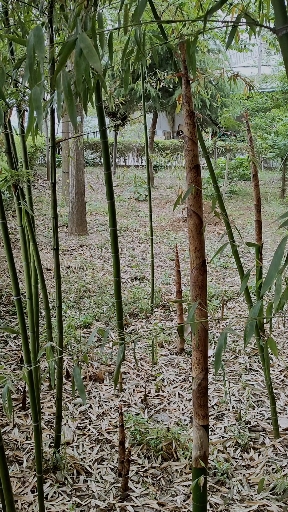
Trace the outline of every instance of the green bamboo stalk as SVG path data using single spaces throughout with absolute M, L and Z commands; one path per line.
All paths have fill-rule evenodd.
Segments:
M 54 36 L 54 23 L 53 18 L 54 14 L 55 0 L 49 0 L 48 5 L 49 46 L 49 81 L 51 102 L 50 113 L 50 177 L 51 199 L 52 232 L 53 240 L 53 247 L 54 269 L 56 296 L 56 312 L 57 334 L 56 382 L 56 410 L 55 419 L 54 448 L 55 452 L 60 452 L 61 443 L 62 419 L 63 411 L 63 323 L 62 300 L 61 270 L 60 265 L 60 250 L 59 243 L 58 220 L 57 193 L 56 164 L 56 145 L 55 122 L 55 108 L 52 100 L 55 93 L 55 59 Z
M 24 362 L 27 373 L 28 386 L 33 427 L 34 436 L 35 456 L 37 483 L 38 500 L 39 512 L 45 512 L 43 480 L 42 451 L 42 439 L 41 426 L 38 407 L 30 350 L 24 310 L 22 302 L 18 278 L 12 250 L 5 212 L 1 190 L 0 191 L 0 222 L 2 235 L 6 257 L 8 264 L 10 276 L 17 314 L 22 343 Z
M 13 491 L 11 483 L 9 471 L 5 452 L 1 429 L 0 430 L 0 477 L 1 497 L 1 501 L 3 512 L 16 512 Z
M 117 224 L 117 219 L 112 172 L 105 115 L 102 97 L 102 88 L 99 80 L 97 80 L 95 90 L 96 108 L 102 148 L 104 175 L 108 208 L 110 236 L 110 240 L 113 265 L 114 289 L 114 294 L 116 310 L 116 316 L 119 345 L 116 368 L 114 376 L 114 384 L 117 385 L 121 368 L 121 365 L 125 358 L 125 340 L 122 297 L 121 282 L 121 272 Z
M 33 218 L 29 211 L 25 207 L 25 195 L 23 189 L 19 187 L 20 199 L 21 199 L 24 216 L 25 225 L 27 228 L 32 254 L 34 261 L 34 265 L 37 272 L 37 283 L 39 279 L 41 295 L 43 301 L 45 318 L 47 341 L 51 348 L 53 348 L 53 333 L 51 316 L 51 312 L 47 288 L 40 254 L 36 238 L 35 230 L 33 224 Z M 53 364 L 53 368 L 50 367 L 50 376 L 52 387 L 54 387 L 54 361 Z M 49 362 L 48 358 L 47 356 L 48 364 Z
M 30 259 L 30 255 L 28 249 L 29 245 L 23 224 L 23 213 L 18 184 L 12 184 L 12 188 L 13 192 L 17 218 L 21 249 L 22 259 L 25 280 L 27 307 L 30 341 L 30 347 L 33 371 L 36 396 L 39 414 L 41 417 L 40 390 L 40 374 L 38 365 L 39 343 L 36 338 L 34 318 L 33 298 L 32 287 Z M 17 163 L 18 161 L 13 134 L 10 130 L 6 119 L 4 119 L 4 134 L 6 155 L 11 169 L 18 171 Z
M 231 249 L 241 282 L 242 282 L 245 274 L 243 266 L 233 232 L 232 228 L 222 195 L 218 184 L 213 165 L 209 156 L 208 151 L 200 129 L 198 126 L 198 137 L 200 144 L 208 169 L 221 213 L 225 226 Z M 270 406 L 271 420 L 273 428 L 274 437 L 279 439 L 279 426 L 276 401 L 271 378 L 269 370 L 270 364 L 268 364 L 264 351 L 267 344 L 264 345 L 261 336 L 259 325 L 257 320 L 255 328 L 255 336 L 259 355 L 265 379 L 266 386 L 269 398 Z M 249 310 L 252 308 L 253 304 L 252 298 L 247 284 L 244 290 L 244 296 Z
M 276 33 L 279 43 L 280 48 L 282 55 L 287 77 L 288 79 L 288 31 L 287 26 L 288 28 L 288 17 L 286 4 L 285 0 L 272 0 L 272 4 L 274 11 L 275 21 Z
M 150 260 L 151 282 L 150 307 L 152 314 L 154 309 L 155 295 L 155 275 L 154 252 L 153 220 L 152 200 L 150 169 L 149 144 L 148 139 L 147 119 L 146 112 L 145 89 L 145 85 L 143 64 L 141 62 L 141 75 L 142 97 L 143 121 L 144 130 L 145 146 L 146 171 L 147 177 L 148 200 L 149 216 L 149 221 L 150 243 Z

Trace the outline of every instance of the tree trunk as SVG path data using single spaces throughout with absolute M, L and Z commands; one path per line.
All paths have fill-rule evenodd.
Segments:
M 158 113 L 157 110 L 153 110 L 152 120 L 149 132 L 149 153 L 150 157 L 154 152 L 154 144 L 156 129 L 158 117 Z M 154 186 L 154 180 L 153 163 L 151 159 L 152 158 L 149 158 L 149 163 L 150 183 L 153 188 Z
M 285 198 L 286 192 L 286 179 L 287 163 L 286 158 L 287 160 L 287 155 L 282 161 L 282 168 L 281 179 L 281 183 L 280 198 L 283 199 Z
M 113 152 L 113 173 L 114 177 L 116 175 L 117 167 L 117 148 L 118 134 L 117 130 L 114 130 L 114 135 Z
M 71 140 L 70 151 L 69 182 L 69 209 L 68 232 L 71 235 L 87 235 L 87 229 L 86 207 L 85 194 L 85 170 L 84 159 L 83 136 L 78 134 L 83 134 L 83 107 L 78 106 L 77 131 L 72 130 L 72 135 L 76 136 Z
M 192 336 L 192 367 L 193 429 L 192 476 L 193 484 L 192 498 L 193 504 L 193 512 L 207 512 L 207 471 L 209 447 L 208 378 L 208 325 L 207 302 L 207 266 L 206 262 L 203 215 L 202 182 L 198 143 L 196 120 L 186 60 L 186 45 L 182 42 L 180 46 L 182 69 L 182 90 L 184 121 L 184 151 L 187 189 L 191 187 L 191 192 L 187 199 L 187 219 L 190 260 L 190 280 L 191 302 L 198 304 L 195 314 L 196 329 Z
M 65 203 L 69 203 L 69 178 L 70 156 L 70 143 L 69 145 L 70 126 L 69 117 L 67 113 L 65 113 L 62 118 L 62 140 L 63 138 L 62 147 L 62 198 L 64 199 Z

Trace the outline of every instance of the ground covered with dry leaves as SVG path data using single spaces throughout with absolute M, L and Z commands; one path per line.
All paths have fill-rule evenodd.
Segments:
M 179 207 L 173 213 L 173 206 L 183 181 L 183 170 L 174 170 L 158 172 L 153 193 L 155 237 L 156 308 L 152 316 L 149 312 L 149 234 L 147 201 L 138 201 L 146 196 L 142 181 L 144 169 L 120 169 L 115 181 L 120 240 L 127 349 L 127 356 L 123 368 L 123 393 L 113 387 L 113 374 L 117 349 L 107 209 L 101 169 L 87 171 L 87 211 L 89 235 L 81 238 L 69 237 L 67 231 L 67 207 L 60 203 L 60 232 L 65 344 L 65 376 L 63 442 L 62 456 L 57 470 L 52 469 L 54 410 L 54 391 L 49 389 L 48 372 L 44 354 L 41 359 L 42 391 L 42 411 L 47 511 L 111 512 L 115 511 L 146 512 L 158 511 L 183 512 L 191 510 L 191 459 L 192 431 L 191 376 L 191 345 L 188 339 L 185 354 L 176 355 L 176 311 L 174 302 L 174 248 L 178 244 L 183 277 L 184 297 L 189 299 L 189 270 L 185 210 Z M 230 250 L 226 251 L 209 264 L 210 362 L 210 441 L 209 511 L 288 511 L 288 469 L 287 458 L 288 438 L 287 383 L 288 353 L 285 334 L 285 315 L 274 320 L 274 335 L 279 351 L 279 358 L 272 357 L 272 370 L 281 424 L 281 439 L 273 440 L 266 389 L 254 341 L 244 351 L 243 328 L 247 314 L 243 298 L 239 296 L 240 284 Z M 21 341 L 16 335 L 2 334 L 0 341 L 0 363 L 1 383 L 8 377 L 13 385 L 13 418 L 7 419 L 1 407 L 0 422 L 16 497 L 17 511 L 37 511 L 36 487 L 29 406 L 23 407 L 23 384 L 21 363 Z M 46 277 L 52 301 L 54 292 L 49 205 L 49 187 L 42 172 L 35 179 L 35 195 L 37 232 Z M 253 266 L 253 254 L 244 242 L 253 240 L 253 200 L 248 184 L 240 187 L 238 195 L 228 198 L 228 208 L 233 220 L 246 270 Z M 286 208 L 277 198 L 279 185 L 274 174 L 262 175 L 264 222 L 264 256 L 266 267 L 283 233 L 277 231 L 276 219 Z M 127 443 L 132 447 L 129 495 L 121 497 L 119 480 L 117 475 L 118 413 L 119 403 L 124 407 Z M 14 305 L 2 244 L 0 250 L 1 320 L 17 327 Z M 226 239 L 223 223 L 210 212 L 210 202 L 205 203 L 207 255 L 208 262 Z M 223 368 L 216 378 L 214 371 L 214 353 L 219 334 L 227 324 L 240 334 L 229 337 Z M 86 406 L 72 389 L 73 366 L 80 363 L 87 396 Z M 9 220 L 18 268 L 22 277 L 15 217 L 11 210 Z M 41 340 L 45 344 L 44 326 Z

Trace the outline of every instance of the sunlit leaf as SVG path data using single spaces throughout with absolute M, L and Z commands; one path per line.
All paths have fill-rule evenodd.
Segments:
M 222 363 L 222 356 L 224 351 L 225 351 L 227 343 L 228 332 L 224 329 L 219 336 L 215 352 L 215 359 L 214 363 L 215 373 L 217 375 Z
M 78 37 L 78 40 L 84 54 L 90 65 L 101 75 L 102 75 L 102 68 L 100 60 L 98 54 L 95 49 L 90 38 L 89 38 L 85 32 L 81 32 Z
M 274 356 L 278 358 L 278 354 L 279 355 L 277 346 L 276 342 L 274 338 L 270 336 L 267 340 L 266 342 L 271 351 Z

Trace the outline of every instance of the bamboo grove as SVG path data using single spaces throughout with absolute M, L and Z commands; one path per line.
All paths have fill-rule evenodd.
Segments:
M 151 276 L 149 306 L 153 316 L 155 300 L 155 263 L 152 208 L 153 204 L 153 158 L 149 153 L 146 94 L 148 88 L 147 67 L 164 45 L 169 57 L 168 69 L 174 68 L 175 84 L 179 87 L 184 117 L 184 155 L 187 190 L 178 201 L 187 204 L 188 243 L 190 256 L 190 312 L 184 321 L 179 254 L 176 246 L 176 298 L 178 313 L 179 354 L 185 350 L 185 327 L 190 324 L 192 336 L 192 384 L 191 400 L 193 404 L 192 501 L 194 512 L 207 511 L 207 484 L 209 463 L 208 348 L 207 267 L 203 221 L 202 181 L 200 150 L 206 162 L 239 277 L 247 308 L 247 318 L 244 336 L 245 347 L 254 336 L 270 404 L 270 415 L 275 439 L 280 436 L 276 399 L 271 376 L 270 359 L 272 332 L 272 319 L 285 305 L 287 294 L 284 273 L 288 260 L 284 258 L 288 236 L 284 237 L 276 249 L 267 273 L 263 276 L 263 247 L 259 182 L 248 113 L 244 114 L 250 154 L 255 203 L 255 239 L 252 244 L 255 251 L 256 299 L 252 296 L 248 283 L 251 271 L 246 272 L 200 124 L 197 119 L 191 87 L 196 71 L 197 44 L 226 13 L 231 23 L 222 26 L 228 49 L 239 30 L 256 31 L 268 24 L 269 12 L 265 1 L 258 9 L 252 1 L 250 11 L 243 5 L 233 8 L 227 0 L 200 3 L 176 14 L 169 5 L 167 17 L 162 15 L 161 2 L 150 0 L 117 2 L 117 22 L 113 17 L 113 2 L 59 2 L 55 1 L 23 3 L 21 14 L 17 2 L 1 1 L 0 121 L 5 150 L 6 163 L 1 170 L 0 219 L 2 237 L 17 315 L 17 331 L 21 336 L 25 379 L 28 389 L 33 428 L 38 505 L 39 512 L 45 511 L 43 463 L 41 365 L 46 364 L 49 370 L 49 380 L 55 396 L 54 439 L 51 455 L 55 469 L 60 465 L 62 447 L 63 387 L 63 358 L 65 347 L 63 324 L 63 305 L 58 210 L 59 194 L 57 182 L 56 160 L 57 142 L 55 128 L 57 120 L 67 113 L 75 131 L 77 127 L 77 105 L 81 105 L 86 114 L 91 107 L 97 117 L 101 142 L 111 250 L 111 271 L 113 275 L 118 354 L 114 374 L 114 387 L 121 383 L 121 366 L 125 359 L 126 343 L 117 216 L 111 160 L 109 150 L 105 111 L 105 98 L 108 94 L 107 77 L 113 66 L 120 66 L 124 92 L 128 94 L 129 85 L 134 81 L 139 88 L 144 130 L 148 201 L 147 223 L 149 232 Z M 44 121 L 49 124 L 49 165 L 51 208 L 51 227 L 55 297 L 49 297 L 37 237 L 33 197 L 33 177 L 30 168 L 27 146 L 27 136 L 37 139 Z M 17 223 L 24 278 L 21 290 L 3 199 L 4 189 L 12 191 Z M 3 511 L 16 511 L 5 452 L 5 437 L 0 433 L 0 495 Z M 288 45 L 286 32 L 281 29 L 288 24 L 285 0 L 272 0 L 275 16 L 275 27 L 269 28 L 279 42 L 287 73 Z M 129 447 L 125 453 L 125 437 L 122 408 L 120 406 L 122 446 L 118 475 L 124 478 L 123 492 L 127 492 L 131 454 Z M 231 329 L 227 326 L 220 335 L 215 354 L 215 371 L 219 371 Z M 84 403 L 86 399 L 80 365 L 76 364 L 73 373 L 74 383 Z M 12 110 L 17 112 L 20 150 L 16 143 L 11 119 Z M 45 322 L 45 343 L 40 337 L 42 309 Z M 117 50 L 121 53 L 118 64 L 114 63 Z M 277 291 L 271 301 L 271 295 L 276 283 Z M 22 15 L 24 23 L 16 25 Z M 50 311 L 56 311 L 55 319 Z M 264 332 L 267 323 L 269 332 Z

